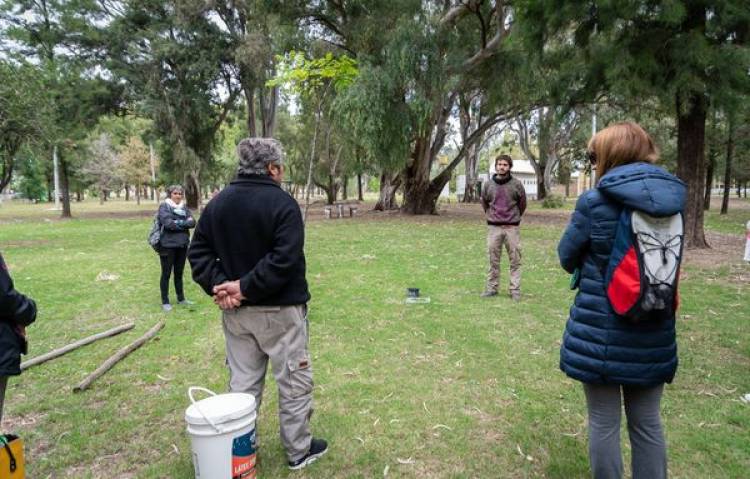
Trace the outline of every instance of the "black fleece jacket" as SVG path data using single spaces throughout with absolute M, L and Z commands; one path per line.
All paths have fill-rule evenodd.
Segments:
M 304 253 L 304 227 L 298 203 L 268 176 L 252 175 L 241 175 L 208 203 L 198 222 L 188 253 L 193 279 L 211 296 L 214 285 L 239 279 L 242 292 L 246 299 L 242 305 L 283 306 L 305 304 L 310 298 L 305 274 L 306 268 Z
M 2 256 L 0 254 L 0 376 L 20 375 L 20 360 L 21 352 L 25 353 L 25 341 L 16 331 L 16 326 L 26 326 L 34 322 L 36 315 L 36 303 L 14 289 L 14 285 Z

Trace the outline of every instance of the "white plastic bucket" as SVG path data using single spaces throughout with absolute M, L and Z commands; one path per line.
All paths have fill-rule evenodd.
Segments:
M 184 414 L 187 425 L 187 431 L 191 439 L 194 466 L 196 479 L 256 479 L 256 439 L 255 435 L 256 407 L 255 399 L 252 395 L 243 393 L 230 393 L 218 395 L 210 390 L 199 387 L 190 387 L 188 393 L 191 403 Z M 197 402 L 192 396 L 195 391 L 207 392 L 212 396 Z

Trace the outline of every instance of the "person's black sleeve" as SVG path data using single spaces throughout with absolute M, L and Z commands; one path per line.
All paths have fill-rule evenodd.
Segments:
M 0 320 L 9 322 L 23 326 L 27 326 L 35 321 L 37 309 L 34 301 L 15 290 L 13 282 L 8 272 L 7 267 L 1 255 L 0 256 Z
M 271 251 L 267 254 L 256 264 L 254 268 L 240 279 L 240 285 L 243 296 L 252 302 L 259 302 L 264 298 L 278 291 L 297 275 L 304 253 L 304 226 L 300 210 L 295 201 L 290 199 L 279 217 L 274 236 L 274 245 Z
M 193 280 L 209 295 L 213 297 L 213 286 L 229 281 L 221 267 L 221 263 L 214 249 L 209 236 L 206 231 L 210 225 L 208 209 L 205 210 L 198 223 L 188 250 L 188 257 L 191 267 Z

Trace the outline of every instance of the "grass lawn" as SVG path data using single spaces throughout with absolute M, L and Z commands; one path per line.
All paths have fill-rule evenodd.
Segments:
M 278 435 L 277 394 L 270 374 L 259 422 L 260 448 L 259 477 L 329 478 L 390 477 L 448 478 L 589 477 L 583 388 L 558 370 L 559 345 L 572 296 L 566 275 L 558 266 L 555 249 L 568 213 L 532 209 L 522 230 L 524 300 L 516 305 L 506 296 L 480 300 L 485 275 L 485 227 L 475 208 L 452 207 L 444 216 L 410 218 L 369 212 L 356 219 L 308 222 L 306 250 L 312 300 L 310 304 L 311 344 L 316 385 L 313 433 L 330 441 L 330 454 L 301 472 L 289 472 Z M 30 358 L 127 321 L 137 322 L 133 331 L 98 342 L 31 369 L 10 381 L 2 430 L 18 432 L 27 441 L 28 478 L 191 478 L 193 471 L 183 415 L 189 386 L 200 385 L 221 392 L 228 387 L 219 311 L 186 275 L 187 295 L 197 304 L 162 313 L 158 293 L 159 260 L 146 243 L 149 203 L 130 216 L 128 207 L 115 203 L 74 208 L 77 219 L 57 222 L 43 205 L 0 205 L 0 246 L 19 290 L 37 299 L 40 309 L 37 323 L 29 328 Z M 674 383 L 665 389 L 663 414 L 672 478 L 746 477 L 750 468 L 750 406 L 739 399 L 750 390 L 750 267 L 742 263 L 743 225 L 750 217 L 744 201 L 728 220 L 709 212 L 707 226 L 729 251 L 690 254 L 681 284 L 682 305 L 678 327 L 680 366 Z M 157 338 L 126 358 L 82 394 L 71 388 L 119 348 L 135 339 L 164 317 L 168 322 Z M 406 287 L 419 287 L 431 304 L 404 305 Z M 113 282 L 96 280 L 102 271 L 118 276 Z M 500 281 L 507 282 L 507 258 Z

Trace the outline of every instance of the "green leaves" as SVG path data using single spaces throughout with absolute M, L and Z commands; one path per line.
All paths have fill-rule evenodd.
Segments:
M 285 87 L 296 94 L 311 97 L 322 95 L 327 87 L 332 86 L 335 90 L 340 92 L 350 86 L 358 76 L 357 61 L 344 54 L 335 58 L 330 51 L 322 57 L 310 59 L 302 52 L 293 50 L 284 56 L 278 56 L 278 72 L 276 77 L 265 83 L 268 87 L 279 86 Z

